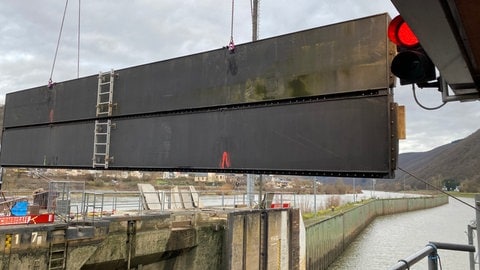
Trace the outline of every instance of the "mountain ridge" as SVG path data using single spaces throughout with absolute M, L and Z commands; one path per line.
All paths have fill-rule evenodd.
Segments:
M 399 155 L 398 167 L 436 186 L 443 186 L 444 180 L 451 179 L 456 180 L 465 191 L 474 192 L 480 192 L 480 154 L 480 129 L 463 139 L 457 140 L 425 152 L 415 152 L 403 153 Z M 404 177 L 412 188 L 418 188 L 425 185 L 412 177 L 397 169 L 395 180 L 403 180 Z

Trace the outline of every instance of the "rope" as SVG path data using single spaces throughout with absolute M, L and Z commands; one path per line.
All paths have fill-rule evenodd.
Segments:
M 61 25 L 57 42 L 54 58 L 50 74 L 50 77 L 48 82 L 48 86 L 50 89 L 53 85 L 52 77 L 53 75 L 55 65 L 59 47 L 62 33 L 67 10 L 68 4 L 68 0 L 66 0 L 64 11 L 61 23 Z

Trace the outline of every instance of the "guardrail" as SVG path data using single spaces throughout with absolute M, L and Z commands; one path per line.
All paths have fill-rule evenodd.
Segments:
M 30 205 L 37 205 L 41 209 L 46 209 L 59 215 L 64 219 L 67 220 L 68 213 L 76 219 L 79 217 L 97 217 L 105 215 L 111 215 L 123 211 L 132 214 L 142 214 L 146 210 L 155 210 L 164 211 L 178 209 L 188 209 L 192 210 L 206 208 L 230 208 L 259 207 L 260 201 L 257 194 L 253 194 L 253 202 L 250 201 L 247 193 L 243 191 L 226 191 L 220 190 L 198 191 L 191 191 L 187 195 L 185 190 L 172 191 L 168 190 L 157 190 L 153 192 L 125 191 L 99 191 L 75 189 L 71 188 L 67 192 L 49 191 L 33 192 L 35 193 L 12 191 L 5 194 L 12 198 L 19 198 L 30 201 Z M 302 207 L 302 196 L 308 196 L 291 193 L 278 192 L 274 193 L 266 193 L 266 197 L 270 198 L 265 205 L 266 208 Z M 147 203 L 145 198 L 151 196 L 157 199 Z M 189 197 L 189 202 L 186 202 L 186 196 Z M 55 182 L 56 184 L 65 182 Z
M 422 249 L 404 259 L 399 260 L 390 270 L 401 270 L 410 269 L 410 267 L 420 261 L 424 258 L 428 256 L 428 270 L 439 270 L 439 258 L 437 250 L 440 249 L 459 251 L 474 253 L 476 248 L 472 245 L 466 245 L 446 243 L 435 242 L 431 242 Z

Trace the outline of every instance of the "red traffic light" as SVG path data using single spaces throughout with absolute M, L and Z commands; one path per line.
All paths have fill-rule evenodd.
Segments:
M 398 46 L 408 47 L 409 48 L 414 47 L 419 45 L 419 40 L 408 25 L 403 19 L 400 15 L 394 18 L 390 23 L 388 27 L 388 36 L 390 40 Z
M 397 45 L 397 54 L 392 61 L 391 66 L 391 72 L 400 79 L 400 83 L 401 85 L 427 82 L 436 78 L 435 66 L 420 44 L 418 39 L 411 29 L 403 19 L 401 16 L 396 16 L 390 23 L 388 27 L 388 37 L 393 43 Z

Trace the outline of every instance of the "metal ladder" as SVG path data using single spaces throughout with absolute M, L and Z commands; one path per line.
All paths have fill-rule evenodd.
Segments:
M 113 69 L 109 72 L 99 73 L 98 78 L 97 100 L 96 111 L 96 116 L 102 118 L 95 121 L 94 137 L 93 164 L 92 163 L 93 168 L 101 167 L 107 169 L 112 158 L 109 154 L 110 150 L 110 138 L 112 125 L 111 120 L 106 118 L 112 115 L 113 105 L 113 95 L 114 83 L 116 75 Z
M 50 248 L 48 268 L 49 270 L 53 270 L 66 269 L 67 249 L 67 243 L 66 239 L 65 230 L 58 230 L 53 232 L 52 238 L 52 242 L 50 244 Z

